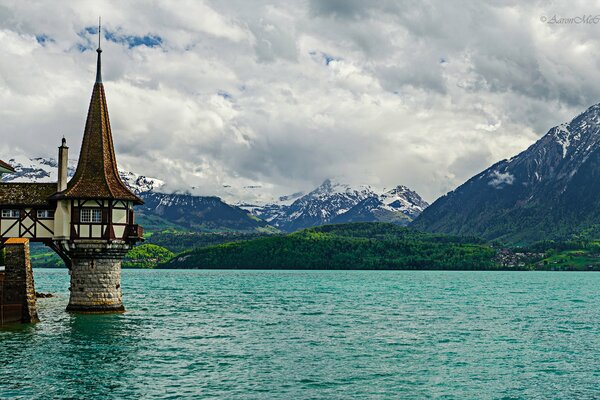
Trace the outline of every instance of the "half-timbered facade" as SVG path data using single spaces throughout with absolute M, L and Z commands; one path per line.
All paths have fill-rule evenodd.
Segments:
M 134 243 L 142 238 L 142 228 L 135 224 L 133 206 L 143 202 L 125 186 L 118 173 L 106 100 L 100 74 L 98 74 L 92 95 L 78 165 L 73 177 L 69 182 L 67 177 L 68 149 L 64 138 L 59 148 L 58 183 L 0 183 L 0 240 L 4 241 L 9 238 L 27 238 L 31 241 L 45 243 L 51 247 L 65 241 L 91 239 Z M 5 162 L 0 161 L 0 174 L 14 172 L 13 168 Z
M 100 238 L 106 240 L 114 240 L 118 239 L 127 240 L 139 237 L 139 227 L 134 224 L 133 202 L 120 200 L 71 200 L 69 204 L 71 211 L 70 237 L 74 239 L 95 239 Z
M 33 241 L 48 242 L 52 241 L 54 234 L 54 225 L 55 205 L 49 199 L 56 191 L 56 184 L 38 183 L 0 183 L 0 237 L 3 241 L 9 238 L 27 238 Z

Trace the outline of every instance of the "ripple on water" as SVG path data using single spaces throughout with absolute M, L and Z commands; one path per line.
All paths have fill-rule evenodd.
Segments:
M 502 272 L 338 271 L 123 271 L 123 286 L 127 313 L 114 315 L 76 315 L 63 312 L 68 300 L 68 276 L 65 270 L 35 270 L 37 291 L 57 293 L 59 297 L 38 300 L 41 324 L 1 328 L 0 332 L 0 398 L 262 398 L 553 398 L 592 398 L 600 396 L 598 385 L 600 353 L 600 274 Z

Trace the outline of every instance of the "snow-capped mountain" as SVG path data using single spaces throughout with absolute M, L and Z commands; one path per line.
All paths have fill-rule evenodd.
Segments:
M 418 216 L 429 204 L 422 199 L 416 192 L 403 185 L 400 185 L 380 195 L 380 200 L 383 204 L 384 208 L 390 211 L 399 211 L 401 212 L 412 220 Z
M 144 193 L 160 191 L 164 185 L 164 181 L 154 178 L 148 177 L 131 172 L 127 171 L 119 170 L 119 174 L 125 185 L 129 187 L 135 194 L 141 195 Z
M 7 182 L 56 182 L 58 178 L 58 164 L 55 158 L 29 158 L 22 156 L 12 158 L 7 161 L 15 168 L 15 173 L 2 175 L 2 181 Z M 120 177 L 127 186 L 135 193 L 139 195 L 146 192 L 159 190 L 165 184 L 161 180 L 140 175 L 123 170 L 119 170 Z M 74 175 L 77 164 L 77 160 L 69 160 L 68 167 L 68 174 L 69 178 Z
M 41 183 L 56 182 L 58 178 L 58 165 L 56 159 L 50 158 L 29 158 L 22 156 L 17 156 L 6 161 L 15 168 L 15 173 L 4 175 L 2 177 L 2 181 L 7 182 L 37 182 Z M 76 166 L 76 161 L 69 160 L 68 171 L 69 178 L 74 174 Z
M 141 194 L 144 204 L 136 208 L 140 216 L 146 217 L 151 224 L 153 217 L 158 217 L 171 223 L 189 230 L 198 231 L 232 230 L 237 231 L 256 231 L 267 227 L 267 223 L 252 216 L 246 211 L 239 208 L 225 203 L 220 198 L 212 196 L 196 196 L 184 193 L 164 193 L 149 191 Z
M 276 197 L 259 191 L 268 191 L 260 186 L 243 186 L 241 190 L 231 191 L 226 191 L 225 196 L 222 197 L 225 201 L 247 211 L 252 214 L 261 217 L 272 217 L 279 212 L 282 206 L 289 206 L 297 199 L 303 196 L 304 192 L 297 192 L 292 194 Z
M 363 200 L 346 212 L 332 220 L 333 223 L 364 222 L 372 222 L 374 221 L 396 223 L 402 225 L 407 225 L 423 211 L 428 205 L 417 193 L 404 186 L 398 186 L 379 195 L 372 196 Z
M 406 225 L 420 213 L 427 205 L 418 194 L 403 186 L 399 186 L 393 189 L 380 194 L 368 185 L 363 185 L 356 187 L 328 179 L 312 191 L 297 198 L 289 204 L 290 198 L 285 196 L 281 202 L 254 207 L 250 210 L 253 214 L 279 229 L 286 231 L 293 231 L 304 228 L 328 223 L 370 221 L 383 221 L 399 223 Z
M 497 239 L 521 243 L 553 238 L 569 238 L 583 232 L 597 236 L 600 232 L 600 103 L 591 107 L 568 123 L 562 124 L 551 129 L 539 140 L 517 156 L 499 162 L 472 178 L 452 192 L 440 198 L 423 213 L 413 224 L 416 228 L 439 232 L 459 234 L 479 235 L 489 239 Z
M 427 205 L 418 194 L 403 186 L 378 192 L 366 184 L 356 187 L 330 179 L 325 180 L 321 185 L 309 193 L 297 192 L 290 195 L 274 198 L 260 192 L 265 190 L 258 186 L 246 186 L 240 189 L 231 187 L 227 202 L 215 196 L 197 196 L 186 193 L 165 193 L 167 185 L 163 181 L 120 169 L 120 175 L 125 184 L 146 202 L 137 208 L 139 216 L 146 219 L 145 223 L 149 225 L 179 227 L 195 230 L 263 230 L 269 225 L 284 231 L 292 231 L 328 223 L 370 221 L 385 221 L 406 225 L 420 213 Z M 17 171 L 13 174 L 3 175 L 2 180 L 8 182 L 56 182 L 58 169 L 56 160 L 51 158 L 38 158 L 14 157 L 8 161 Z M 237 193 L 245 198 L 259 199 L 254 202 L 238 201 L 232 196 Z M 74 174 L 77 162 L 70 159 L 68 171 L 70 177 Z
M 275 215 L 268 215 L 262 214 L 269 223 L 278 228 L 287 231 L 293 231 L 307 227 L 320 225 L 330 222 L 337 216 L 344 213 L 366 198 L 375 195 L 369 186 L 362 186 L 354 189 L 349 185 L 337 182 L 327 179 L 318 187 L 309 193 L 297 199 L 290 206 L 282 205 L 276 211 Z

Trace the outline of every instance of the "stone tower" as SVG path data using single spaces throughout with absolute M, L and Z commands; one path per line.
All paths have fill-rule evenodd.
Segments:
M 51 199 L 56 202 L 54 221 L 54 232 L 50 246 L 56 250 L 70 269 L 70 298 L 67 310 L 78 312 L 117 312 L 124 311 L 120 278 L 122 258 L 142 236 L 142 228 L 134 224 L 133 206 L 144 202 L 125 186 L 119 175 L 101 72 L 101 51 L 100 42 L 97 51 L 97 73 L 88 112 L 78 164 L 73 178 L 67 183 L 68 148 L 64 139 L 59 151 L 59 176 L 56 193 Z
M 58 183 L 26 183 L 0 182 L 0 249 L 9 239 L 18 238 L 43 243 L 57 252 L 70 270 L 71 280 L 68 310 L 80 312 L 118 312 L 123 310 L 120 276 L 122 258 L 136 242 L 142 240 L 143 229 L 135 224 L 133 206 L 144 202 L 125 186 L 119 176 L 101 72 L 101 49 L 99 40 L 96 79 L 89 107 L 77 169 L 72 179 L 68 183 L 68 149 L 65 138 L 59 148 Z M 12 166 L 0 161 L 0 174 L 14 172 Z

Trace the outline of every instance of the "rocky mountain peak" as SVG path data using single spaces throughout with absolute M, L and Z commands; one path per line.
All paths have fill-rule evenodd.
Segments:
M 525 242 L 550 238 L 564 238 L 580 229 L 592 229 L 600 219 L 600 167 L 600 104 L 596 104 L 566 123 L 554 127 L 527 149 L 508 160 L 502 160 L 470 179 L 455 190 L 440 198 L 415 221 L 415 227 L 426 230 L 447 233 L 477 235 L 490 239 L 502 239 Z
M 383 193 L 378 193 L 369 185 L 353 185 L 330 178 L 325 180 L 316 188 L 305 195 L 300 197 L 290 204 L 269 204 L 263 207 L 253 207 L 250 211 L 279 229 L 290 231 L 329 223 L 361 221 L 382 221 L 399 223 L 405 225 L 420 213 L 427 205 L 418 194 L 406 187 L 401 185 Z

